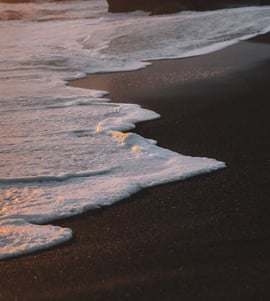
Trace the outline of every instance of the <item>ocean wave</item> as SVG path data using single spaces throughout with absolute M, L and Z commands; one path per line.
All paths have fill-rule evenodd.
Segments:
M 87 19 L 95 18 L 99 13 L 103 11 L 106 6 L 106 0 L 103 5 L 99 5 L 95 4 L 97 0 L 80 1 L 68 0 L 49 1 L 41 0 L 0 0 L 0 21 L 9 21 L 20 20 L 40 22 L 74 19 L 89 18 Z

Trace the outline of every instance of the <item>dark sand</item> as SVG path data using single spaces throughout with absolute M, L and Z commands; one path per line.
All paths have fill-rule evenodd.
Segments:
M 269 41 L 269 35 L 259 39 L 259 43 L 244 42 L 213 54 L 189 59 L 156 62 L 149 68 L 136 72 L 92 76 L 86 79 L 86 86 L 110 90 L 113 100 L 136 102 L 161 114 L 161 119 L 139 125 L 135 131 L 146 137 L 158 140 L 159 145 L 184 154 L 212 157 L 226 162 L 227 168 L 214 173 L 145 190 L 115 205 L 58 223 L 74 230 L 74 239 L 65 245 L 32 255 L 0 262 L 0 301 L 23 300 L 31 301 L 78 300 L 158 300 L 162 301 L 215 300 L 270 300 L 270 213 L 269 184 L 270 144 L 269 140 L 270 126 L 270 45 L 260 43 Z

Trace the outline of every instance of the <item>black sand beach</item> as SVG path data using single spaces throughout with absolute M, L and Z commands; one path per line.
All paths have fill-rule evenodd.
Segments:
M 209 55 L 179 60 L 155 62 L 152 66 L 141 71 L 89 76 L 86 80 L 71 84 L 99 89 L 109 90 L 113 101 L 138 103 L 162 115 L 159 120 L 139 124 L 135 130 L 140 135 L 157 140 L 160 146 L 185 154 L 195 156 L 205 156 L 226 162 L 227 168 L 210 174 L 141 191 L 128 199 L 109 207 L 56 223 L 73 229 L 74 239 L 65 245 L 35 254 L 0 262 L 0 301 L 19 300 L 51 300 L 148 300 L 172 301 L 177 300 L 269 300 L 270 254 L 270 204 L 269 200 L 270 130 L 270 55 L 269 34 L 249 42 L 244 42 Z

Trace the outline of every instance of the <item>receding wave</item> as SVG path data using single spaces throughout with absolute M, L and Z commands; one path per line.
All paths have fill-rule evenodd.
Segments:
M 13 10 L 6 10 L 0 13 L 0 19 L 1 21 L 14 20 L 18 20 L 22 18 L 23 14 L 21 12 Z
M 42 10 L 31 8 L 32 9 L 26 8 L 28 9 L 9 10 L 5 10 L 0 13 L 0 20 L 3 21 L 25 20 L 47 21 L 54 20 L 58 20 L 65 19 L 65 15 L 66 11 L 64 10 L 59 11 L 40 9 Z
M 103 5 L 101 10 L 99 7 L 93 7 L 90 0 L 86 1 L 67 0 L 51 1 L 20 1 L 14 0 L 10 1 L 0 0 L 1 7 L 0 8 L 0 21 L 7 21 L 20 20 L 40 22 L 72 19 L 91 18 L 95 18 L 98 13 L 104 13 Z M 55 2 L 51 8 L 50 2 Z M 76 7 L 75 9 L 74 4 Z

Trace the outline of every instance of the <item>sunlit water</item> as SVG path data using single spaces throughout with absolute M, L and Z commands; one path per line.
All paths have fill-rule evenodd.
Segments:
M 72 237 L 72 230 L 43 224 L 61 218 L 75 215 L 90 209 L 112 204 L 146 187 L 181 179 L 222 168 L 226 165 L 213 159 L 188 157 L 157 147 L 154 141 L 126 132 L 134 128 L 136 122 L 158 118 L 158 114 L 131 104 L 116 104 L 103 97 L 106 91 L 87 90 L 66 86 L 67 80 L 83 77 L 87 73 L 138 69 L 146 66 L 149 59 L 185 57 L 210 52 L 247 38 L 270 30 L 270 7 L 255 7 L 207 12 L 187 12 L 170 15 L 150 17 L 141 12 L 126 14 L 108 14 L 106 1 L 87 1 L 47 2 L 20 4 L 10 4 L 0 3 L 0 35 L 1 39 L 0 56 L 0 258 L 6 258 L 46 248 L 68 240 Z

